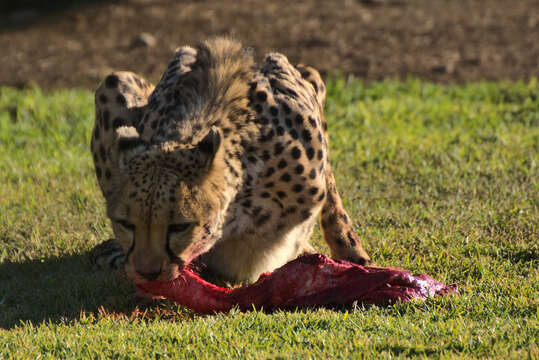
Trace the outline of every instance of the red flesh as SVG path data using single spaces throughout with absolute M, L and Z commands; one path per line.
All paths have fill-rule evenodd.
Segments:
M 320 254 L 302 256 L 271 273 L 262 274 L 256 283 L 230 290 L 218 287 L 203 280 L 190 269 L 185 269 L 177 279 L 169 282 L 152 282 L 136 286 L 143 292 L 158 296 L 163 296 L 187 307 L 198 313 L 207 314 L 218 312 L 227 312 L 236 306 L 243 312 L 254 308 L 268 311 L 316 306 L 350 305 L 354 302 L 369 304 L 382 305 L 414 299 L 425 299 L 433 296 L 456 292 L 456 285 L 447 286 L 424 274 L 414 276 L 405 271 L 391 268 L 367 267 L 354 264 L 344 261 L 334 261 Z

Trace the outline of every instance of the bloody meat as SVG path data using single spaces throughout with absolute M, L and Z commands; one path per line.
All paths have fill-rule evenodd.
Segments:
M 424 274 L 414 275 L 400 269 L 361 266 L 345 261 L 335 261 L 322 254 L 313 254 L 299 257 L 270 273 L 265 273 L 253 284 L 232 289 L 221 288 L 203 280 L 191 269 L 185 268 L 179 277 L 169 282 L 153 282 L 137 285 L 138 289 L 155 296 L 163 296 L 189 308 L 198 313 L 205 314 L 229 311 L 236 306 L 244 312 L 254 308 L 266 311 L 325 306 L 349 306 L 354 303 L 384 305 L 402 301 L 406 302 L 415 299 L 420 299 L 457 292 L 456 285 L 445 285 Z

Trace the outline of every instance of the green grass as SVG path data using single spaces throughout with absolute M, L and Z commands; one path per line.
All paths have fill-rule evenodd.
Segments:
M 444 86 L 415 81 L 364 84 L 356 80 L 339 78 L 330 83 L 326 112 L 331 133 L 331 157 L 342 196 L 369 253 L 379 265 L 400 267 L 429 274 L 442 281 L 459 285 L 461 295 L 383 308 L 327 309 L 266 314 L 256 312 L 200 317 L 172 305 L 151 309 L 146 316 L 134 314 L 130 287 L 115 279 L 113 274 L 92 271 L 85 255 L 90 248 L 111 235 L 92 167 L 88 144 L 93 118 L 92 94 L 86 91 L 62 91 L 46 94 L 36 90 L 19 91 L 1 87 L 0 93 L 0 358 L 88 358 L 196 357 L 201 358 L 378 358 L 401 357 L 436 358 L 538 358 L 539 238 L 539 85 L 535 79 L 527 83 L 484 83 Z M 321 251 L 327 250 L 317 230 L 313 238 Z

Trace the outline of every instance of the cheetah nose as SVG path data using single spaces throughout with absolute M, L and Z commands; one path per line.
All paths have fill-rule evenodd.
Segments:
M 152 268 L 142 270 L 138 269 L 136 269 L 136 272 L 141 276 L 150 281 L 152 281 L 158 278 L 162 271 L 160 266 L 158 269 L 150 269 Z

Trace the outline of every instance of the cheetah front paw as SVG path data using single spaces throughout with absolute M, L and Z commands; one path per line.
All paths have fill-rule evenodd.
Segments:
M 125 262 L 125 256 L 122 248 L 115 239 L 111 239 L 99 244 L 92 249 L 90 253 L 90 262 L 94 268 L 99 269 L 113 269 L 115 270 L 120 269 Z

